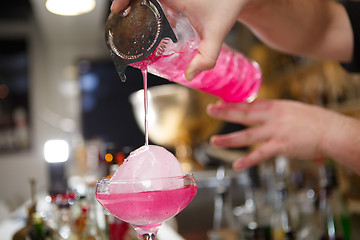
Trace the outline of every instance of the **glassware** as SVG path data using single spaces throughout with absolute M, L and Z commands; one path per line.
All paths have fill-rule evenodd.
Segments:
M 61 240 L 80 240 L 80 238 L 77 233 L 75 227 L 74 229 L 75 225 L 72 216 L 71 208 L 70 207 L 71 205 L 66 202 L 61 202 L 63 203 L 58 204 L 58 206 L 60 210 L 60 214 L 58 224 L 58 231 L 57 235 L 54 239 Z
M 28 236 L 30 240 L 49 240 L 53 239 L 53 231 L 47 226 L 39 212 L 36 212 L 32 214 L 32 227 L 29 233 L 29 236 Z
M 335 166 L 328 163 L 320 167 L 320 193 L 319 200 L 320 204 L 321 226 L 321 240 L 345 240 L 351 238 L 350 227 L 351 223 L 348 215 L 344 214 L 341 204 L 341 200 L 338 195 L 337 191 L 338 181 Z M 348 218 L 344 218 L 345 215 Z
M 290 199 L 290 192 L 288 188 L 288 181 L 290 169 L 289 166 L 289 159 L 284 156 L 279 156 L 275 159 L 276 179 L 277 183 L 275 207 L 274 211 L 271 217 L 271 222 L 272 240 L 296 240 L 295 223 L 293 222 L 294 218 L 292 213 L 295 211 L 296 207 L 291 204 Z
M 263 194 L 265 194 L 261 191 L 259 171 L 258 166 L 255 166 L 248 169 L 248 175 L 250 182 L 248 187 L 245 191 L 245 205 L 248 209 L 248 213 L 245 217 L 246 221 L 244 222 L 243 235 L 246 240 L 267 240 L 271 239 L 270 226 L 270 216 L 265 215 L 268 213 L 267 207 L 263 200 L 264 198 Z
M 216 65 L 213 69 L 200 73 L 191 81 L 187 81 L 184 74 L 185 70 L 190 62 L 197 53 L 200 39 L 197 33 L 188 20 L 183 14 L 168 7 L 163 1 L 161 6 L 157 0 L 141 0 L 136 1 L 132 1 L 130 6 L 118 14 L 110 14 L 106 24 L 106 43 L 118 71 L 121 79 L 125 79 L 125 69 L 128 64 L 148 72 L 194 89 L 200 90 L 218 97 L 228 102 L 232 102 L 251 101 L 255 99 L 261 84 L 262 76 L 260 69 L 257 63 L 248 59 L 239 52 L 233 50 L 224 44 L 222 48 L 218 59 Z M 153 15 L 148 13 L 153 11 Z M 154 24 L 156 22 L 160 23 L 158 25 Z M 149 26 L 147 29 L 143 26 Z
M 99 202 L 108 212 L 122 220 L 132 225 L 139 235 L 140 239 L 148 239 L 155 240 L 158 230 L 164 221 L 169 219 L 177 214 L 185 208 L 191 201 L 194 197 L 197 191 L 196 183 L 192 174 L 187 174 L 183 176 L 142 180 L 112 181 L 107 178 L 98 181 L 96 187 L 96 197 Z M 165 190 L 163 187 L 165 182 L 167 187 Z
M 36 213 L 37 202 L 35 198 L 35 195 L 36 183 L 34 179 L 30 179 L 30 188 L 31 198 L 31 202 L 29 206 L 27 206 L 27 218 L 26 225 L 22 228 L 17 231 L 13 236 L 12 240 L 25 240 L 27 239 L 32 227 L 32 216 L 35 212 Z
M 223 165 L 219 165 L 216 171 L 216 179 L 217 181 L 215 189 L 214 205 L 213 222 L 213 228 L 207 232 L 208 240 L 233 240 L 237 239 L 238 234 L 237 229 L 237 225 L 234 220 L 234 217 L 232 211 L 232 192 L 230 191 L 231 181 L 230 175 L 228 176 L 226 167 Z
M 101 230 L 98 223 L 97 208 L 98 204 L 95 197 L 94 190 L 94 186 L 92 183 L 92 186 L 89 186 L 89 193 L 87 194 L 87 198 L 88 206 L 87 215 L 85 225 L 85 227 L 81 235 L 82 236 L 81 240 L 101 240 L 105 239 L 105 233 L 104 235 L 102 228 Z
M 315 197 L 316 197 L 314 189 L 307 189 L 299 192 L 297 196 L 300 210 L 299 225 L 296 234 L 297 240 L 319 240 L 319 229 L 317 225 L 318 221 L 317 214 L 315 207 Z

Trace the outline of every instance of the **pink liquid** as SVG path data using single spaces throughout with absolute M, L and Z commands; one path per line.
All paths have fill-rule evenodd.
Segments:
M 224 46 L 221 51 L 215 68 L 201 73 L 191 81 L 185 80 L 184 71 L 194 56 L 198 53 L 196 40 L 186 42 L 180 47 L 173 43 L 169 43 L 167 47 L 176 50 L 167 50 L 161 55 L 156 55 L 157 51 L 141 62 L 133 63 L 132 66 L 142 69 L 146 68 L 149 72 L 188 87 L 206 92 L 222 99 L 228 102 L 235 102 L 252 101 L 256 96 L 261 85 L 262 77 L 261 71 L 257 63 L 250 61 L 240 53 L 232 50 L 228 47 Z
M 149 140 L 148 133 L 149 135 L 148 128 L 148 101 L 147 84 L 147 69 L 148 68 L 145 67 L 141 68 L 143 78 L 144 94 L 144 110 L 145 112 L 144 117 L 145 115 L 144 122 L 144 127 L 145 141 L 145 145 L 148 145 L 148 138 Z
M 197 189 L 196 185 L 191 187 L 186 187 L 178 189 L 157 191 L 153 191 L 132 193 L 126 193 L 118 194 L 114 193 L 106 194 L 97 194 L 96 196 L 101 205 L 112 214 L 124 221 L 136 226 L 142 226 L 142 228 L 146 228 L 146 226 L 152 227 L 156 225 L 159 225 L 166 220 L 174 216 L 184 209 L 189 204 L 196 194 Z

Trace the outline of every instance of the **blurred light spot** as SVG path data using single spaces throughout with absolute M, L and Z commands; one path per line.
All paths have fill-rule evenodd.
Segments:
M 311 199 L 315 197 L 315 191 L 312 189 L 311 189 L 307 191 L 307 198 Z
M 74 16 L 84 14 L 91 11 L 95 8 L 96 3 L 95 0 L 47 0 L 46 2 L 46 6 L 47 10 L 54 14 L 68 16 Z
M 51 203 L 52 199 L 51 196 L 46 196 L 45 199 L 46 202 Z
M 68 143 L 64 140 L 48 140 L 44 145 L 44 157 L 47 162 L 52 163 L 64 162 L 68 160 L 69 156 L 69 147 Z
M 113 159 L 113 155 L 109 153 L 108 152 L 105 156 L 105 160 L 108 162 L 111 162 Z
M 124 162 L 125 157 L 124 153 L 120 152 L 118 152 L 115 157 L 117 164 L 120 165 Z
M 96 90 L 99 85 L 99 80 L 97 76 L 95 74 L 91 73 L 89 73 L 82 75 L 80 78 L 80 82 L 82 90 L 86 92 L 91 92 L 95 90 Z

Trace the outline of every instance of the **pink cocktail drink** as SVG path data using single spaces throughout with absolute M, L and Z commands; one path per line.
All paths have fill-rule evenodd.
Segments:
M 98 181 L 96 187 L 96 197 L 99 203 L 113 215 L 122 220 L 132 225 L 139 235 L 140 239 L 155 239 L 158 230 L 163 222 L 174 216 L 184 209 L 192 200 L 196 194 L 197 188 L 193 174 L 186 174 L 181 176 L 145 179 L 122 180 L 116 181 L 109 179 L 103 179 Z
M 185 187 L 171 190 L 153 191 L 132 193 L 108 194 L 110 195 L 97 194 L 97 198 L 101 205 L 112 214 L 122 220 L 136 226 L 151 226 L 158 225 L 174 216 L 184 209 L 189 204 L 196 194 L 197 188 L 195 185 L 190 187 Z
M 167 48 L 159 55 L 157 50 L 143 61 L 131 64 L 133 66 L 142 69 L 146 69 L 151 73 L 188 87 L 206 92 L 222 99 L 227 102 L 238 102 L 251 101 L 256 98 L 258 92 L 262 81 L 262 76 L 260 68 L 256 62 L 249 60 L 239 52 L 234 51 L 229 47 L 224 45 L 221 51 L 215 67 L 210 70 L 202 72 L 191 81 L 186 81 L 184 73 L 189 63 L 198 52 L 197 48 L 198 44 L 196 39 L 192 39 L 182 45 L 173 43 L 169 40 L 164 48 Z

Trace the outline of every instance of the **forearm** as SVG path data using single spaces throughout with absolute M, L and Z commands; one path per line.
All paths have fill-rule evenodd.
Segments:
M 302 1 L 292 0 L 255 0 L 243 9 L 238 20 L 247 26 L 265 43 L 271 47 L 286 53 L 322 58 L 330 59 L 347 62 L 351 60 L 353 44 L 353 36 L 350 22 L 343 6 L 333 1 L 321 0 Z
M 320 147 L 322 150 L 324 155 L 355 171 L 358 174 L 360 174 L 360 121 L 356 119 L 340 115 L 336 116 L 335 116 L 329 121 L 332 124 L 328 125 L 328 129 L 324 135 L 322 140 L 320 143 Z

